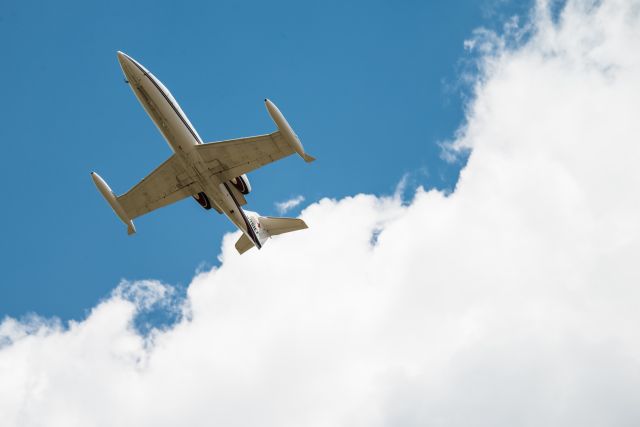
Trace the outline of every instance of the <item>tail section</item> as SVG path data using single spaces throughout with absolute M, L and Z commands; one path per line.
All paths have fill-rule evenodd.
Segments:
M 259 241 L 259 248 L 269 237 L 308 228 L 307 224 L 301 219 L 293 218 L 263 217 L 251 212 L 245 211 L 250 220 L 255 235 Z M 235 245 L 238 252 L 242 254 L 257 244 L 244 232 Z
M 255 245 L 247 235 L 243 233 L 235 245 L 236 248 L 239 253 L 242 254 L 250 249 L 255 246 Z
M 261 217 L 259 219 L 261 225 L 265 230 L 269 236 L 272 236 L 309 228 L 307 225 L 302 219 L 294 218 Z

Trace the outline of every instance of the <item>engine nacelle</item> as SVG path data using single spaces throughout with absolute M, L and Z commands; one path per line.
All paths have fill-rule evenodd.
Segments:
M 205 210 L 209 210 L 213 207 L 210 201 L 204 192 L 201 192 L 197 194 L 192 196 Z
M 233 186 L 242 194 L 245 195 L 250 193 L 251 191 L 251 187 L 250 182 L 246 174 L 241 175 L 241 176 L 234 178 L 230 181 Z

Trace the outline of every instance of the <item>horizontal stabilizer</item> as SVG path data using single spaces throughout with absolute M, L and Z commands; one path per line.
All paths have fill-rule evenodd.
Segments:
M 302 219 L 294 218 L 262 217 L 253 212 L 248 212 L 249 216 L 252 220 L 251 224 L 255 224 L 256 219 L 259 222 L 257 228 L 253 228 L 254 234 L 258 243 L 258 250 L 272 236 L 278 235 L 308 228 L 307 224 Z M 242 254 L 257 245 L 252 239 L 243 233 L 235 244 L 235 247 L 240 254 Z
M 260 223 L 262 227 L 264 227 L 269 236 L 277 235 L 308 228 L 307 224 L 301 219 L 291 218 L 263 217 L 260 217 Z
M 240 254 L 242 254 L 250 249 L 255 246 L 253 242 L 243 233 L 236 243 L 235 246 L 237 250 Z

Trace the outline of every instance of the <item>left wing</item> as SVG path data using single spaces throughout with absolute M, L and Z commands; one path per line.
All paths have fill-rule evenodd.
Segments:
M 175 154 L 174 154 L 127 192 L 117 198 L 117 202 L 122 206 L 128 218 L 132 219 L 196 194 L 201 191 L 200 186 L 186 172 Z
M 229 180 L 295 153 L 293 149 L 285 140 L 279 131 L 269 134 L 198 145 L 196 148 L 210 171 L 212 175 L 220 175 L 222 181 Z

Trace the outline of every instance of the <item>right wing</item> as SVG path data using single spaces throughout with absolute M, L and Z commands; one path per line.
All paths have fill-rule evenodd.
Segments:
M 223 182 L 234 178 L 294 153 L 293 149 L 284 139 L 279 131 L 269 134 L 197 145 L 196 148 L 212 174 L 219 175 Z
M 196 194 L 202 191 L 199 185 L 188 174 L 175 154 L 174 154 L 127 192 L 117 198 L 118 203 L 122 206 L 128 217 L 132 219 Z

